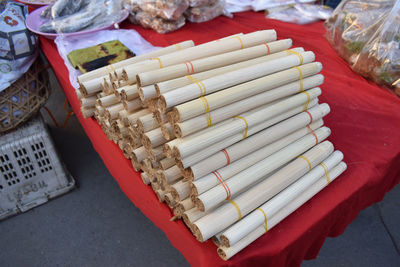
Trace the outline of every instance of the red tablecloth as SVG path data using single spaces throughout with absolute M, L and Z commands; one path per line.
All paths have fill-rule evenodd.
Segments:
M 349 67 L 333 50 L 323 36 L 325 31 L 322 23 L 300 26 L 265 19 L 262 13 L 245 12 L 236 14 L 233 20 L 222 16 L 210 22 L 198 24 L 189 24 L 175 32 L 163 35 L 127 23 L 122 26 L 133 28 L 154 45 L 163 46 L 186 40 L 192 39 L 198 44 L 241 32 L 245 33 L 265 29 L 277 29 L 278 38 L 292 38 L 295 46 L 301 46 L 316 53 L 317 60 L 323 63 L 326 80 L 322 87 L 321 102 L 328 102 L 332 111 L 325 121 L 332 130 L 331 140 L 336 148 L 343 152 L 349 169 L 328 187 L 312 199 L 272 230 L 226 263 L 217 256 L 215 245 L 210 242 L 202 244 L 197 241 L 181 221 L 170 222 L 171 212 L 166 206 L 159 203 L 150 187 L 144 185 L 139 176 L 133 169 L 129 161 L 125 159 L 117 146 L 106 138 L 94 119 L 83 119 L 79 111 L 79 102 L 68 79 L 67 70 L 52 41 L 41 38 L 42 49 L 49 60 L 62 87 L 89 138 L 112 175 L 118 182 L 123 191 L 142 212 L 163 230 L 173 245 L 182 253 L 189 263 L 195 266 L 239 265 L 252 264 L 250 265 L 291 266 L 299 265 L 303 259 L 311 259 L 316 257 L 326 237 L 341 235 L 349 223 L 356 218 L 360 210 L 382 199 L 385 193 L 400 181 L 400 99 L 387 91 L 367 81 L 352 71 Z

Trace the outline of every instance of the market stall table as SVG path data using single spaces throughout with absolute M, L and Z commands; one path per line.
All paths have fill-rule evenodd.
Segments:
M 295 46 L 301 46 L 316 53 L 316 60 L 322 62 L 325 79 L 322 89 L 321 103 L 328 102 L 332 110 L 325 120 L 326 125 L 332 129 L 333 135 L 329 138 L 344 154 L 348 169 L 344 174 L 273 229 L 226 263 L 218 257 L 215 245 L 210 241 L 200 244 L 181 221 L 171 222 L 172 213 L 166 205 L 160 203 L 151 188 L 143 183 L 138 173 L 134 171 L 129 160 L 125 158 L 117 145 L 107 139 L 100 127 L 94 119 L 84 119 L 80 112 L 80 104 L 68 77 L 68 73 L 53 41 L 41 37 L 41 48 L 48 59 L 70 103 L 85 131 L 113 177 L 117 180 L 122 190 L 138 208 L 162 230 L 171 242 L 184 256 L 192 266 L 246 265 L 295 266 L 300 264 L 303 259 L 311 259 L 316 257 L 326 237 L 334 237 L 343 233 L 345 229 L 357 216 L 361 210 L 382 199 L 386 193 L 400 181 L 400 98 L 366 80 L 351 70 L 347 63 L 342 60 L 330 46 L 323 36 L 325 32 L 322 22 L 302 26 L 265 19 L 263 13 L 244 12 L 235 14 L 234 19 L 221 17 L 205 23 L 197 24 L 189 23 L 178 31 L 163 35 L 125 22 L 121 27 L 135 29 L 149 42 L 157 46 L 164 46 L 190 39 L 199 44 L 241 32 L 245 33 L 265 29 L 276 29 L 279 39 L 292 38 Z

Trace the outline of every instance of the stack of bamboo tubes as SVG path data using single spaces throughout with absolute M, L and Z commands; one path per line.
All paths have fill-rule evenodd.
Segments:
M 315 54 L 300 47 L 292 48 L 292 39 L 277 40 L 275 30 L 265 30 L 246 34 L 239 34 L 196 46 L 190 40 L 177 44 L 81 75 L 78 79 L 81 88 L 76 92 L 82 104 L 82 114 L 86 117 L 94 116 L 109 139 L 118 144 L 126 158 L 130 159 L 135 170 L 140 171 L 143 182 L 152 187 L 160 202 L 164 202 L 172 209 L 174 216 L 171 220 L 182 219 L 198 240 L 203 242 L 211 238 L 218 247 L 218 254 L 226 260 L 233 256 L 284 219 L 346 170 L 342 152 L 334 150 L 333 143 L 324 140 L 331 134 L 330 129 L 324 126 L 323 117 L 331 111 L 327 103 L 319 104 L 318 99 L 324 78 L 320 73 L 323 64 L 315 61 Z

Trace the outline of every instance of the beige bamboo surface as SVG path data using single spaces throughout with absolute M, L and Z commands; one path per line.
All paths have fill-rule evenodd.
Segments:
M 241 117 L 246 119 L 237 118 L 231 122 L 220 127 L 211 127 L 207 129 L 208 131 L 204 134 L 200 135 L 178 144 L 174 148 L 175 156 L 181 159 L 187 156 L 207 147 L 239 132 L 245 132 L 246 129 L 258 124 L 302 104 L 306 105 L 312 99 L 317 97 L 321 94 L 321 90 L 319 88 L 315 88 L 295 95 L 272 105 L 268 105 L 264 108 L 248 115 L 242 116 Z
M 289 83 L 295 83 L 300 81 L 299 70 L 295 68 L 290 68 L 290 69 L 279 72 L 245 83 L 205 96 L 210 110 L 212 110 L 243 99 L 250 96 L 264 92 Z M 200 99 L 196 99 L 174 107 L 173 112 L 175 116 L 175 121 L 178 122 L 206 113 L 204 106 L 204 101 Z M 318 62 L 308 64 L 299 66 L 303 79 L 316 74 L 322 70 L 322 64 Z M 320 75 L 314 78 L 314 79 L 323 81 L 323 76 Z M 310 81 L 308 78 L 306 82 Z
M 298 158 L 275 173 L 236 197 L 232 199 L 240 209 L 241 216 L 245 216 L 253 210 L 258 207 L 287 186 L 305 174 L 309 169 L 307 162 L 301 158 Z M 193 233 L 199 241 L 203 242 L 219 232 L 223 230 L 235 222 L 239 219 L 236 207 L 229 202 L 228 202 L 212 212 L 198 220 L 192 225 Z M 333 146 L 329 141 L 325 141 L 302 155 L 310 161 L 312 167 L 313 167 L 321 162 L 333 151 Z
M 313 134 L 308 134 L 260 161 L 250 166 L 246 169 L 232 176 L 224 185 L 220 184 L 197 197 L 195 203 L 196 207 L 203 211 L 208 211 L 221 203 L 226 199 L 236 195 L 252 184 L 257 182 L 261 179 L 289 162 L 312 147 L 318 142 L 325 140 L 330 134 L 330 130 L 325 127 L 315 131 L 315 135 L 318 137 L 318 141 Z M 225 184 L 229 189 L 229 194 L 226 189 Z M 284 184 L 282 180 L 280 184 Z
M 320 119 L 329 113 L 330 109 L 326 103 L 318 106 L 310 108 L 308 111 L 311 115 L 311 119 L 305 111 L 255 134 L 245 139 L 228 147 L 223 151 L 219 151 L 194 165 L 190 167 L 193 175 L 193 179 L 195 180 L 210 172 L 226 165 L 238 159 L 260 147 L 268 144 L 294 131 L 306 126 L 313 121 L 318 121 Z
M 186 176 L 190 179 L 193 177 L 190 167 L 195 164 L 221 150 L 243 139 L 243 133 L 237 133 L 228 138 L 227 138 L 222 141 L 215 143 L 211 146 L 197 152 L 187 157 L 181 159 L 181 164 L 183 168 L 187 168 Z M 248 137 L 266 128 L 301 112 L 304 111 L 304 106 L 302 105 L 292 109 L 264 122 L 258 124 L 253 127 L 249 127 L 247 134 Z M 318 103 L 318 99 L 313 99 L 315 100 L 310 101 L 309 108 L 313 107 Z M 175 146 L 176 141 L 173 144 Z M 179 139 L 175 139 L 176 140 L 181 140 Z
M 202 96 L 210 94 L 221 90 L 230 87 L 255 79 L 280 71 L 303 64 L 309 63 L 315 60 L 315 54 L 309 51 L 301 53 L 299 55 L 292 55 L 243 68 L 212 77 L 202 81 L 200 87 L 196 84 L 188 85 L 166 93 L 160 96 L 159 105 L 159 109 L 162 111 L 172 107 Z
M 270 144 L 265 145 L 264 147 L 260 146 L 258 150 L 251 152 L 226 166 L 219 169 L 196 180 L 191 183 L 191 191 L 193 196 L 197 196 L 207 191 L 220 184 L 220 181 L 218 176 L 222 177 L 225 181 L 229 179 L 234 175 L 250 167 L 259 161 L 267 157 L 283 148 L 309 133 L 311 129 L 314 130 L 322 126 L 323 122 L 320 120 L 311 125 L 309 128 L 305 127 L 290 134 Z
M 152 71 L 139 73 L 137 76 L 138 85 L 141 87 L 172 79 L 205 71 L 244 61 L 278 52 L 288 49 L 292 46 L 292 40 L 290 39 L 281 40 L 254 46 L 243 49 L 202 58 L 188 62 L 175 65 Z
M 314 196 L 327 186 L 329 185 L 325 177 L 322 177 L 292 201 L 283 208 L 277 212 L 277 214 L 269 219 L 268 220 L 268 230 L 270 230 Z M 246 247 L 251 243 L 261 236 L 266 233 L 265 225 L 261 225 L 245 237 L 243 238 L 233 246 L 229 247 L 220 246 L 218 249 L 218 253 L 221 258 L 225 260 L 228 260 Z M 343 162 L 341 162 L 329 172 L 331 180 L 332 181 L 342 174 L 347 168 L 347 165 Z

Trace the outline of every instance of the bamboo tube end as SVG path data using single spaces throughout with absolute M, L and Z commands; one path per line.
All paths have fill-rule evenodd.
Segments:
M 171 140 L 173 138 L 170 134 L 167 128 L 163 125 L 160 126 L 163 137 L 167 140 Z
M 221 245 L 228 248 L 229 246 L 230 248 L 230 243 L 228 238 L 226 236 L 222 235 L 221 234 L 220 239 Z
M 163 122 L 163 117 L 160 111 L 159 110 L 155 110 L 153 113 L 155 120 L 156 118 L 157 123 L 159 123 L 161 125 Z
M 173 156 L 180 162 L 181 161 L 181 157 L 180 152 L 178 148 L 174 146 L 172 149 Z M 181 164 L 183 168 L 183 164 L 181 162 Z
M 169 191 L 171 194 L 173 198 L 176 202 L 179 202 L 180 200 L 179 194 L 176 189 L 172 186 L 170 186 Z
M 139 98 L 140 98 L 142 102 L 145 102 L 146 101 L 143 90 L 141 86 L 140 87 L 138 83 L 138 92 Z
M 173 210 L 174 215 L 178 218 L 181 219 L 182 217 L 183 211 L 182 213 L 182 208 L 181 204 L 178 204 Z
M 179 111 L 175 106 L 169 113 L 170 113 L 171 119 L 173 123 L 181 122 L 181 119 Z
M 173 152 L 170 146 L 167 143 L 163 145 L 163 154 L 168 158 L 173 158 Z
M 81 112 L 84 118 L 88 118 L 93 117 L 95 113 L 95 109 L 94 108 L 90 109 L 85 108 L 81 108 Z
M 185 212 L 181 215 L 181 217 L 186 226 L 192 231 L 192 225 L 190 221 L 189 222 L 189 218 Z
M 139 172 L 141 170 L 140 165 L 135 159 L 131 158 L 131 162 L 133 167 L 136 172 Z
M 184 168 L 182 161 L 175 157 L 175 161 L 176 165 L 180 168 L 181 171 L 185 169 Z
M 205 207 L 202 201 L 197 197 L 193 200 L 195 207 L 197 207 L 200 211 L 204 212 L 205 211 Z
M 148 185 L 150 184 L 150 180 L 147 174 L 146 173 L 142 173 L 140 174 L 142 179 L 142 180 L 144 184 Z
M 151 150 L 152 149 L 152 145 L 149 137 L 145 134 L 143 134 L 141 140 L 142 138 L 142 143 L 144 147 L 148 150 Z
M 190 182 L 190 194 L 192 198 L 192 201 L 195 200 L 198 195 L 198 191 L 196 187 L 193 183 Z
M 138 88 L 141 88 L 142 86 L 141 80 L 139 75 L 136 75 L 136 82 L 138 86 Z
M 127 73 L 125 69 L 123 69 L 122 72 L 122 76 L 123 80 L 128 81 L 128 77 L 129 78 Z
M 224 261 L 228 260 L 227 256 L 224 250 L 222 249 L 224 248 L 219 247 L 217 250 L 217 252 L 221 259 L 226 260 Z
M 162 95 L 161 94 L 158 84 L 157 83 L 155 84 L 154 85 L 156 93 L 156 97 L 158 98 Z
M 78 89 L 79 91 L 82 95 L 83 96 L 87 96 L 87 92 L 85 86 L 83 85 L 84 84 L 78 81 L 79 87 Z
M 167 105 L 165 97 L 162 94 L 158 99 L 158 109 L 161 113 L 165 114 L 167 110 Z
M 182 131 L 180 127 L 180 124 L 179 123 L 175 123 L 173 126 L 174 132 L 176 137 L 178 138 L 182 138 Z
M 194 179 L 194 175 L 192 170 L 191 167 L 187 167 L 189 168 L 184 169 L 184 178 L 189 181 L 193 181 Z
M 191 224 L 191 229 L 193 234 L 196 238 L 198 241 L 203 242 L 204 242 L 204 239 L 201 233 L 201 232 L 195 223 L 193 224 Z
M 176 204 L 176 202 L 170 193 L 166 193 L 164 199 L 165 197 L 165 202 L 170 208 L 174 208 Z
M 159 201 L 160 203 L 161 201 L 161 203 L 165 201 L 165 195 L 163 191 L 162 190 L 158 190 L 154 192 L 156 193 L 155 194 Z
M 211 238 L 211 239 L 214 244 L 218 247 L 221 245 L 218 238 L 214 236 Z

